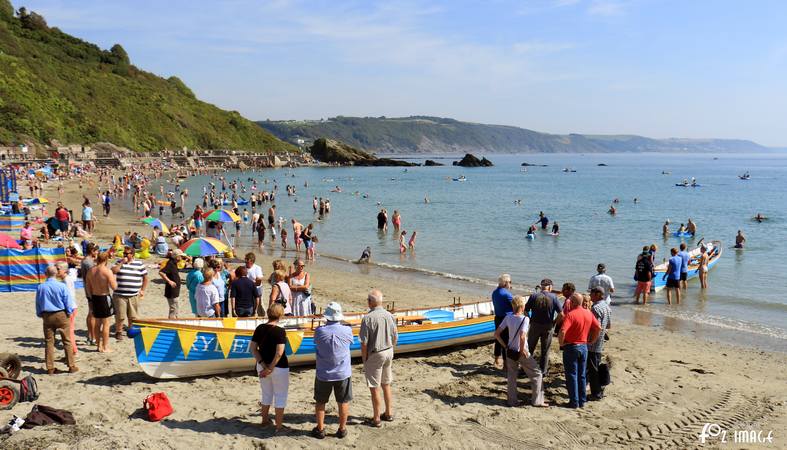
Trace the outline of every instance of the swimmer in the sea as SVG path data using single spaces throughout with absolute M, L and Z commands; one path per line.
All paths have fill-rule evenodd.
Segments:
M 360 263 L 367 263 L 370 261 L 371 255 L 372 252 L 370 247 L 368 245 L 363 251 L 361 256 L 357 262 Z

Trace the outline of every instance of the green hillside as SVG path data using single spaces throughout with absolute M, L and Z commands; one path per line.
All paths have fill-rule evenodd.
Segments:
M 109 142 L 136 150 L 146 151 L 187 147 L 195 149 L 233 149 L 281 152 L 295 149 L 290 144 L 284 143 L 234 111 L 225 111 L 197 99 L 188 87 L 177 77 L 165 79 L 139 69 L 131 64 L 129 57 L 119 44 L 107 51 L 49 26 L 42 16 L 21 8 L 16 15 L 9 0 L 0 0 L 0 144 L 12 145 L 27 141 L 48 144 L 53 138 L 62 143 L 78 143 Z
M 517 127 L 464 122 L 448 118 L 417 116 L 396 118 L 376 117 L 350 117 L 340 116 L 323 120 L 297 121 L 263 121 L 257 123 L 281 139 L 294 143 L 298 139 L 309 141 L 322 137 L 341 141 L 358 148 L 371 152 L 408 154 L 421 153 L 429 154 L 440 153 L 542 153 L 623 152 L 760 152 L 770 150 L 751 141 L 715 139 L 655 139 L 631 135 L 591 135 L 571 134 L 563 135 L 544 133 Z

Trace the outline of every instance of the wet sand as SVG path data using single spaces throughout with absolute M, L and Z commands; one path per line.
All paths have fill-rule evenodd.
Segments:
M 113 354 L 100 354 L 85 345 L 84 316 L 88 305 L 79 297 L 77 338 L 80 349 L 77 374 L 45 375 L 41 322 L 34 315 L 34 293 L 0 296 L 6 308 L 0 318 L 0 351 L 16 352 L 23 359 L 24 369 L 36 375 L 41 393 L 38 403 L 73 411 L 77 426 L 39 428 L 0 438 L 0 447 L 11 449 L 65 448 L 248 448 L 361 447 L 476 448 L 549 447 L 576 448 L 699 448 L 698 436 L 706 422 L 716 423 L 728 430 L 754 429 L 773 430 L 777 449 L 787 440 L 787 380 L 785 355 L 722 344 L 656 328 L 616 323 L 613 310 L 613 327 L 605 351 L 612 362 L 612 381 L 604 401 L 588 403 L 584 409 L 506 407 L 504 374 L 491 366 L 492 344 L 450 349 L 398 358 L 394 362 L 395 421 L 375 430 L 361 423 L 372 411 L 359 360 L 353 363 L 354 398 L 348 437 L 341 441 L 330 436 L 321 442 L 308 436 L 314 425 L 312 392 L 314 368 L 298 368 L 291 371 L 289 399 L 285 421 L 294 431 L 281 437 L 258 425 L 259 384 L 254 374 L 163 381 L 146 377 L 136 365 L 132 340 L 112 341 Z M 450 289 L 348 264 L 322 261 L 318 254 L 317 263 L 307 266 L 315 282 L 314 297 L 319 306 L 338 300 L 348 310 L 363 310 L 368 289 L 382 288 L 388 302 L 395 302 L 397 307 L 447 304 L 459 295 L 466 302 L 480 299 L 478 293 L 463 289 L 461 285 Z M 561 355 L 553 341 L 550 376 L 546 378 L 546 400 L 555 406 L 567 402 Z M 107 238 L 130 227 L 148 233 L 133 214 L 122 210 L 118 199 L 108 220 L 99 215 L 98 235 Z M 146 422 L 141 406 L 146 394 L 166 391 L 176 411 L 161 423 Z M 152 284 L 141 306 L 143 317 L 166 317 L 167 306 L 156 271 L 151 268 Z M 82 198 L 75 183 L 66 185 L 65 202 L 77 213 Z M 25 416 L 33 403 L 23 403 L 0 413 L 3 422 L 14 414 Z M 258 252 L 258 261 L 268 275 L 272 259 L 281 252 Z M 335 404 L 329 404 L 327 432 L 336 431 Z M 529 400 L 530 384 L 524 376 L 520 381 L 520 400 Z M 188 309 L 187 295 L 181 295 L 181 312 Z M 46 197 L 56 200 L 53 183 Z

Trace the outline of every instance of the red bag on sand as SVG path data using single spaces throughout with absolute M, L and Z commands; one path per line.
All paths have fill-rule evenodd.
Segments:
M 164 392 L 156 392 L 158 393 L 153 393 L 147 396 L 143 402 L 143 406 L 148 412 L 148 417 L 150 421 L 159 421 L 173 413 L 172 406 L 167 396 Z

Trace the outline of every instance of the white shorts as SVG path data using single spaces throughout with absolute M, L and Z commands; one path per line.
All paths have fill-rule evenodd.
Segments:
M 287 403 L 289 380 L 289 369 L 275 367 L 271 373 L 264 378 L 260 378 L 261 394 L 261 401 L 262 405 L 268 406 L 272 405 L 276 408 L 285 408 Z
M 390 385 L 393 379 L 392 370 L 392 362 L 394 355 L 393 347 L 379 352 L 369 354 L 364 365 L 364 372 L 368 387 L 373 388 L 380 387 L 381 384 L 386 385 Z

